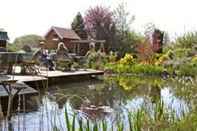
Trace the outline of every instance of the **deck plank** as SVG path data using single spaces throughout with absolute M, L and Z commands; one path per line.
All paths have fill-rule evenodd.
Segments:
M 37 75 L 5 75 L 0 77 L 0 81 L 16 81 L 29 82 L 33 82 L 38 81 L 47 80 L 47 78 L 65 77 L 71 76 L 75 76 L 78 77 L 76 76 L 87 75 L 102 75 L 105 73 L 102 71 L 90 69 L 88 69 L 86 70 L 70 71 L 66 72 L 60 71 L 40 71 L 41 74 L 39 76 Z
M 46 77 L 48 78 L 63 77 L 74 76 L 89 75 L 101 75 L 105 73 L 102 71 L 95 70 L 89 69 L 88 70 L 84 70 L 72 71 L 68 72 L 56 71 L 41 71 L 41 75 Z
M 26 82 L 30 82 L 39 81 L 46 80 L 48 79 L 42 76 L 28 75 L 6 75 L 10 78 L 8 80 L 12 81 L 11 80 Z

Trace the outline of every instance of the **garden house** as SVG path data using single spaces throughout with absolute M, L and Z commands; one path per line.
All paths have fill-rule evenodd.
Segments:
M 81 40 L 81 39 L 73 30 L 59 27 L 52 26 L 50 30 L 48 31 L 44 37 L 45 38 L 46 46 L 49 49 L 56 49 L 58 45 L 59 42 L 63 42 L 68 49 L 70 53 L 73 53 L 77 55 L 81 55 L 82 56 L 86 54 L 86 53 L 89 49 L 89 43 L 93 42 L 95 43 L 97 48 L 98 48 L 100 44 L 104 44 L 106 42 L 103 40 Z

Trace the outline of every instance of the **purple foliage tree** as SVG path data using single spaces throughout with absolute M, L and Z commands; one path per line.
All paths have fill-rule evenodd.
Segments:
M 95 39 L 102 40 L 106 40 L 105 48 L 107 48 L 109 49 L 113 42 L 115 34 L 115 26 L 113 18 L 113 13 L 107 8 L 101 6 L 97 6 L 93 8 L 91 8 L 87 11 L 85 16 L 84 18 L 85 22 L 85 26 L 87 31 L 89 35 L 90 36 Z

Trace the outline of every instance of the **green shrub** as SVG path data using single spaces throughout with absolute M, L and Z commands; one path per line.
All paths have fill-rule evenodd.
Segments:
M 178 72 L 178 75 L 181 76 L 195 76 L 197 73 L 197 65 L 195 65 L 192 63 L 188 63 L 180 65 Z
M 193 57 L 191 61 L 192 65 L 197 66 L 197 55 Z
M 189 56 L 189 55 L 191 51 L 191 49 L 185 48 L 178 48 L 174 50 L 174 53 L 177 58 L 185 57 Z
M 191 49 L 196 43 L 197 45 L 197 32 L 191 32 L 187 33 L 180 37 L 178 37 L 175 43 L 175 46 L 179 48 L 190 48 Z
M 164 68 L 160 66 L 158 66 L 147 64 L 136 64 L 132 66 L 131 69 L 131 73 L 140 74 L 157 75 L 160 75 L 164 70 Z
M 120 73 L 118 74 L 125 73 L 140 74 L 151 75 L 161 75 L 164 70 L 165 69 L 161 66 L 152 65 L 146 64 L 135 64 L 131 65 L 117 64 L 108 64 L 106 67 L 106 69 L 111 70 L 116 73 Z

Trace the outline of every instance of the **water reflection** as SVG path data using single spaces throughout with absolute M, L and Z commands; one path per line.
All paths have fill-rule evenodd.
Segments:
M 156 78 L 148 78 L 126 77 L 116 77 L 114 78 L 108 78 L 104 81 L 92 80 L 78 83 L 62 84 L 50 87 L 46 90 L 39 96 L 35 96 L 31 99 L 30 103 L 36 103 L 32 111 L 27 113 L 21 113 L 13 114 L 12 122 L 14 129 L 19 130 L 25 129 L 29 131 L 42 130 L 51 130 L 56 127 L 61 130 L 66 130 L 65 124 L 66 126 L 64 115 L 66 105 L 68 108 L 69 114 L 78 113 L 78 118 L 81 117 L 95 121 L 106 119 L 112 122 L 118 119 L 124 119 L 125 122 L 127 122 L 126 118 L 129 112 L 135 112 L 139 109 L 143 108 L 147 110 L 150 114 L 154 114 L 155 107 L 159 102 L 163 102 L 164 108 L 171 112 L 175 112 L 177 115 L 177 117 L 181 117 L 182 113 L 186 113 L 190 111 L 191 102 L 190 104 L 185 97 L 179 96 L 180 90 L 177 91 L 176 84 L 175 82 L 164 80 L 166 81 Z M 26 98 L 27 100 L 30 98 Z

